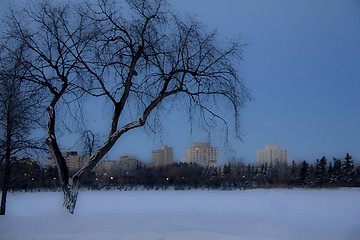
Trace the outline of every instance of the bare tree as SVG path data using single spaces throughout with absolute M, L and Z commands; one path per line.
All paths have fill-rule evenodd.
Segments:
M 98 144 L 99 140 L 100 141 L 99 137 L 98 137 L 90 130 L 85 130 L 87 131 L 83 131 L 82 135 L 81 133 L 81 138 L 83 141 L 82 140 L 83 149 L 86 155 L 91 156 L 95 148 L 99 147 Z
M 31 82 L 46 87 L 49 93 L 47 110 L 48 118 L 48 130 L 47 144 L 58 166 L 64 197 L 64 206 L 70 213 L 74 212 L 80 182 L 87 173 L 91 171 L 124 133 L 143 126 L 151 120 L 158 122 L 161 111 L 174 105 L 185 106 L 191 116 L 198 114 L 203 122 L 210 125 L 213 119 L 219 119 L 228 130 L 227 120 L 220 115 L 220 110 L 228 107 L 234 113 L 236 133 L 239 131 L 239 110 L 249 98 L 249 94 L 238 76 L 237 69 L 241 56 L 243 45 L 233 42 L 228 44 L 218 41 L 216 32 L 208 32 L 205 27 L 193 18 L 184 21 L 179 14 L 172 12 L 165 0 L 150 1 L 146 0 L 129 0 L 119 3 L 109 0 L 101 0 L 96 4 L 90 4 L 82 8 L 66 5 L 56 6 L 49 3 L 42 3 L 36 10 L 26 9 L 21 10 L 21 14 L 13 12 L 8 21 L 8 31 L 6 35 L 9 40 L 25 42 L 30 56 L 24 64 L 29 73 L 26 79 Z M 60 151 L 55 132 L 57 118 L 56 114 L 65 103 L 69 110 L 74 109 L 80 110 L 84 98 L 96 98 L 104 100 L 112 110 L 108 137 L 98 149 L 94 151 L 86 164 L 72 176 L 69 175 L 65 160 Z
M 32 134 L 32 130 L 39 126 L 37 123 L 37 119 L 38 101 L 41 96 L 39 89 L 34 89 L 21 78 L 25 73 L 21 63 L 21 59 L 23 54 L 23 47 L 21 46 L 12 53 L 7 53 L 2 48 L 0 54 L 0 125 L 1 133 L 0 137 L 1 155 L 1 162 L 5 159 L 4 180 L 2 186 L 1 208 L 0 215 L 5 215 L 6 207 L 6 200 L 10 177 L 10 173 L 11 159 L 18 154 L 28 149 L 40 149 L 41 145 Z

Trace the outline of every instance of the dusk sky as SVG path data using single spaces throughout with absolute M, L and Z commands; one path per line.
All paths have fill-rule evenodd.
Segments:
M 348 151 L 358 163 L 360 159 L 360 15 L 360 0 L 301 0 L 296 1 L 280 0 L 184 0 L 178 1 L 172 0 L 168 2 L 180 13 L 196 14 L 198 19 L 210 29 L 217 29 L 220 38 L 238 39 L 248 45 L 244 50 L 244 60 L 239 70 L 240 75 L 249 89 L 254 100 L 247 103 L 247 107 L 241 110 L 241 126 L 242 142 L 230 134 L 229 139 L 234 152 L 227 154 L 223 147 L 223 138 L 218 136 L 219 130 L 211 133 L 210 141 L 220 149 L 220 164 L 225 163 L 230 155 L 243 159 L 245 163 L 256 163 L 256 149 L 263 149 L 265 144 L 274 143 L 288 150 L 290 159 L 314 161 L 324 155 L 330 160 L 334 157 L 344 157 Z M 163 144 L 174 148 L 174 159 L 177 161 L 185 156 L 185 147 L 190 146 L 193 141 L 209 141 L 208 134 L 201 129 L 194 128 L 191 134 L 188 118 L 184 113 L 173 110 L 164 121 L 164 127 L 162 135 L 146 135 L 142 129 L 130 132 L 121 137 L 107 158 L 115 161 L 121 155 L 135 155 L 142 161 L 151 161 L 151 151 L 157 149 Z M 0 0 L 3 6 L 6 0 Z
M 218 30 L 220 36 L 226 38 L 239 38 L 250 46 L 244 49 L 244 59 L 239 74 L 244 80 L 254 99 L 241 113 L 242 127 L 242 142 L 230 135 L 230 138 L 236 157 L 252 163 L 256 163 L 256 150 L 264 148 L 265 144 L 275 143 L 288 150 L 290 159 L 314 161 L 324 155 L 330 160 L 334 157 L 344 157 L 348 151 L 358 163 L 360 156 L 360 14 L 360 0 L 316 0 L 295 1 L 279 0 L 275 1 L 231 0 L 220 1 L 212 0 L 189 0 L 169 1 L 181 13 L 186 12 L 197 15 L 197 18 L 209 27 Z M 149 137 L 140 135 L 138 131 L 120 139 L 118 146 L 120 153 L 130 154 L 135 151 L 141 159 L 151 159 L 151 149 L 157 149 L 162 143 L 174 147 L 175 160 L 185 156 L 185 147 L 190 146 L 192 141 L 207 141 L 208 137 L 200 130 L 191 134 L 186 116 L 172 112 L 166 121 L 164 133 L 158 141 L 159 136 Z M 212 135 L 211 142 L 222 150 L 222 139 Z M 221 161 L 225 162 L 229 156 L 221 150 Z M 135 143 L 136 147 L 131 147 Z

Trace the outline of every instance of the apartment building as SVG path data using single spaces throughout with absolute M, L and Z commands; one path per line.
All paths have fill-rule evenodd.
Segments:
M 186 150 L 186 156 L 185 158 L 187 163 L 196 163 L 200 165 L 207 166 L 215 166 L 218 160 L 218 147 L 213 147 L 212 148 L 211 143 L 207 142 L 203 143 L 204 142 L 194 142 L 191 147 L 186 147 L 185 152 Z

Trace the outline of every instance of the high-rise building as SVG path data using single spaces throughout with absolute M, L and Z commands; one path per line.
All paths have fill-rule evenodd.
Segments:
M 78 170 L 85 165 L 85 164 L 88 160 L 89 159 L 88 156 L 78 156 L 78 153 L 75 151 L 65 151 L 67 152 L 63 152 L 62 154 L 66 161 L 67 167 L 68 167 L 70 172 L 73 172 Z M 46 167 L 56 167 L 56 162 L 54 158 L 53 159 L 51 155 L 47 156 Z
M 260 166 L 264 164 L 271 165 L 283 165 L 283 164 L 287 165 L 288 163 L 288 150 L 284 149 L 280 149 L 280 145 L 266 145 L 264 150 L 257 150 L 257 165 Z
M 200 165 L 207 166 L 215 166 L 217 162 L 218 158 L 218 147 L 212 147 L 210 143 L 208 142 L 204 143 L 198 142 L 194 142 L 191 147 L 186 147 L 186 162 L 191 163 L 196 163 Z
M 174 162 L 173 159 L 173 150 L 171 147 L 165 146 L 161 146 L 159 150 L 156 150 L 152 151 L 152 161 L 151 165 L 156 167 L 160 166 L 164 166 L 172 164 Z

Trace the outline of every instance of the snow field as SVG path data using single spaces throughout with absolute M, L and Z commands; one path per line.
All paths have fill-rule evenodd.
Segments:
M 189 191 L 83 191 L 79 193 L 78 201 L 74 216 L 67 214 L 61 208 L 62 192 L 15 193 L 8 196 L 7 215 L 0 217 L 0 239 L 12 239 L 16 240 L 31 239 L 79 240 L 92 239 L 146 239 L 163 240 L 194 239 L 294 239 L 360 239 L 360 189 L 313 190 L 293 189 L 263 189 L 240 191 L 203 191 L 199 190 Z

